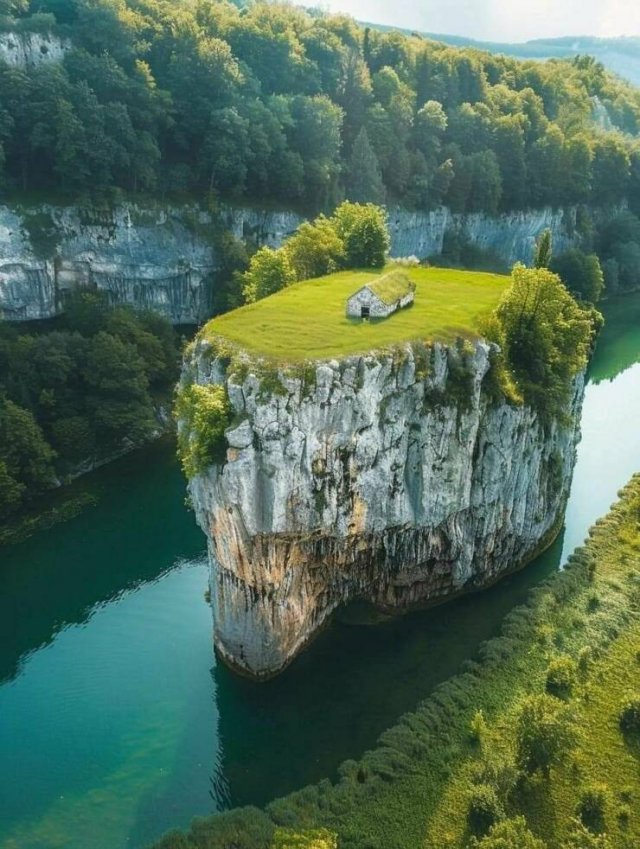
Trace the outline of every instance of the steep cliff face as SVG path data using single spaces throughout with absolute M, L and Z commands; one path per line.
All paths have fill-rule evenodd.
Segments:
M 544 229 L 551 229 L 555 251 L 561 252 L 571 245 L 575 238 L 576 210 L 572 209 L 564 211 L 547 208 L 490 216 L 483 213 L 455 214 L 445 207 L 429 212 L 411 212 L 398 208 L 391 208 L 389 212 L 389 226 L 392 242 L 391 254 L 395 256 L 414 255 L 421 258 L 442 254 L 445 235 L 448 231 L 456 233 L 480 248 L 492 251 L 510 265 L 518 261 L 529 263 L 533 256 L 536 239 Z
M 211 591 L 217 652 L 232 665 L 256 677 L 274 674 L 288 663 L 342 602 L 362 597 L 386 609 L 404 609 L 484 586 L 523 563 L 554 536 L 565 507 L 575 456 L 584 382 L 577 378 L 568 419 L 543 428 L 534 410 L 491 401 L 487 385 L 491 348 L 484 342 L 455 347 L 412 345 L 393 353 L 354 357 L 307 367 L 302 376 L 284 373 L 264 379 L 250 367 L 228 374 L 222 361 L 214 358 L 207 342 L 199 342 L 184 368 L 182 383 L 225 384 L 235 420 L 226 433 L 226 460 L 191 479 L 189 488 L 199 524 L 207 535 L 211 562 Z
M 199 323 L 208 317 L 220 259 L 211 241 L 215 226 L 229 229 L 237 238 L 277 247 L 303 220 L 296 213 L 225 207 L 215 222 L 209 214 L 194 207 L 142 207 L 128 203 L 109 211 L 45 205 L 31 208 L 0 206 L 0 317 L 9 320 L 30 320 L 48 318 L 63 310 L 65 294 L 76 287 L 88 287 L 105 292 L 112 303 L 124 303 L 156 310 L 178 324 Z M 546 227 L 552 229 L 556 251 L 571 244 L 575 214 L 543 210 L 492 217 L 479 214 L 460 216 L 441 209 L 428 213 L 412 213 L 398 208 L 389 210 L 392 256 L 414 255 L 421 258 L 441 253 L 445 232 L 452 229 L 479 246 L 492 249 L 509 263 L 531 260 L 536 237 Z

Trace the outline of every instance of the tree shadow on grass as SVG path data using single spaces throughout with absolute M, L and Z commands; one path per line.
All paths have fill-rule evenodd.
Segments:
M 621 730 L 625 745 L 630 753 L 638 760 L 640 760 L 640 731 L 629 731 Z
M 533 830 L 544 840 L 553 842 L 554 837 L 558 834 L 560 829 L 554 799 L 551 790 L 553 783 L 553 774 L 548 778 L 539 773 L 529 776 L 523 776 L 516 787 L 513 794 L 513 815 L 523 814 L 530 826 L 539 826 Z

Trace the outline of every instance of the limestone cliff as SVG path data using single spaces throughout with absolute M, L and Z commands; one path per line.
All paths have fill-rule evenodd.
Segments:
M 220 261 L 211 238 L 215 227 L 229 229 L 236 237 L 260 245 L 278 246 L 303 220 L 296 213 L 224 207 L 214 220 L 208 212 L 192 207 L 121 205 L 112 210 L 44 205 L 34 207 L 0 206 L 0 317 L 9 320 L 29 320 L 49 318 L 63 309 L 67 291 L 84 286 L 104 292 L 112 303 L 125 303 L 158 311 L 177 324 L 198 324 L 211 315 L 211 295 L 217 284 L 216 274 Z M 548 226 L 552 231 L 557 252 L 571 244 L 575 233 L 575 209 L 566 212 L 543 209 L 491 217 L 483 214 L 455 215 L 445 208 L 427 212 L 412 212 L 397 208 L 388 210 L 392 257 L 414 255 L 420 258 L 441 254 L 446 231 L 455 231 L 484 249 L 491 249 L 508 263 L 531 260 L 536 237 Z
M 200 340 L 185 363 L 181 384 L 225 384 L 235 420 L 226 431 L 226 459 L 193 477 L 188 486 L 198 521 L 208 538 L 216 648 L 226 662 L 254 676 L 268 676 L 283 668 L 316 632 L 340 603 L 361 597 L 388 609 L 404 609 L 482 587 L 521 565 L 552 538 L 559 526 L 569 489 L 578 438 L 584 379 L 577 378 L 567 420 L 543 426 L 534 410 L 496 401 L 489 376 L 491 347 L 482 341 L 451 346 L 408 345 L 396 351 L 352 357 L 261 377 L 259 368 L 230 366 L 214 356 L 208 342 Z

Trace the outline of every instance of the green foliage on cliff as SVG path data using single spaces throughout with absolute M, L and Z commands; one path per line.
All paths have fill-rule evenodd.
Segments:
M 250 260 L 249 267 L 242 277 L 241 287 L 245 303 L 253 303 L 277 292 L 294 282 L 296 277 L 288 255 L 285 251 L 273 249 L 265 246 L 259 249 Z
M 495 313 L 503 332 L 504 357 L 524 402 L 536 408 L 546 420 L 563 413 L 570 399 L 572 380 L 587 364 L 597 328 L 597 317 L 591 309 L 580 306 L 566 289 L 559 277 L 545 268 L 527 268 L 516 264 L 512 273 L 512 284 L 505 292 Z
M 153 400 L 167 394 L 177 376 L 177 349 L 174 331 L 166 320 L 155 314 L 134 312 L 127 308 L 108 309 L 105 300 L 94 293 L 80 293 L 70 299 L 66 314 L 37 329 L 24 325 L 12 326 L 0 322 L 0 520 L 9 518 L 59 478 L 63 479 L 83 462 L 93 462 L 130 444 L 145 440 L 157 426 Z
M 224 431 L 231 423 L 232 411 L 224 386 L 193 384 L 178 388 L 175 405 L 175 415 L 178 422 L 178 450 L 185 474 L 190 479 L 219 459 L 225 448 Z
M 248 270 L 236 276 L 246 303 L 252 303 L 277 292 L 294 282 L 327 275 L 342 268 L 383 268 L 390 242 L 384 208 L 373 205 L 343 202 L 330 218 L 320 214 L 313 222 L 303 222 L 291 237 L 277 251 L 266 246 L 259 249 L 251 259 Z
M 235 849 L 271 849 L 281 845 L 282 828 L 294 847 L 293 835 L 298 833 L 300 842 L 315 829 L 328 829 L 342 849 L 413 849 L 417 846 L 457 849 L 625 849 L 640 845 L 638 739 L 620 727 L 620 712 L 638 677 L 640 650 L 640 571 L 637 564 L 640 547 L 640 476 L 636 476 L 622 494 L 621 501 L 592 530 L 586 546 L 572 554 L 565 568 L 532 591 L 528 602 L 507 615 L 500 634 L 480 648 L 479 657 L 381 736 L 378 746 L 359 761 L 342 764 L 337 782 L 324 781 L 271 803 L 264 812 L 243 808 L 198 822 L 188 834 L 171 837 L 159 844 L 165 849 L 229 849 L 231 833 Z M 560 699 L 546 693 L 549 662 L 559 649 L 577 662 L 578 672 L 570 693 Z M 498 819 L 485 834 L 472 835 L 467 824 L 470 801 L 481 796 L 494 799 L 491 817 Z M 469 726 L 479 710 L 484 719 L 480 742 L 470 739 Z M 590 601 L 596 593 L 600 602 L 595 609 Z
M 457 211 L 494 211 L 550 205 L 619 202 L 638 194 L 640 152 L 635 137 L 640 127 L 640 93 L 587 57 L 541 63 L 448 46 L 420 36 L 370 30 L 347 18 L 280 4 L 216 2 L 204 5 L 193 0 L 36 0 L 5 4 L 16 21 L 3 20 L 4 28 L 52 30 L 72 43 L 62 63 L 23 69 L 6 65 L 0 66 L 0 177 L 11 190 L 55 192 L 69 197 L 125 191 L 182 195 L 217 196 L 326 210 L 345 196 L 361 201 L 398 203 L 431 210 L 443 202 Z M 593 101 L 597 96 L 614 123 L 613 131 L 600 129 L 593 119 Z

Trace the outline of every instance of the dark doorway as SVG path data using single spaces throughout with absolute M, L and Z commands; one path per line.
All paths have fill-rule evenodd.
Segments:
M 361 318 L 369 318 L 370 316 L 370 307 L 368 306 L 362 306 L 361 309 Z

